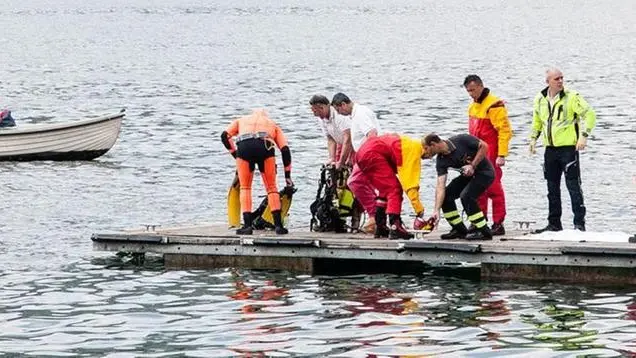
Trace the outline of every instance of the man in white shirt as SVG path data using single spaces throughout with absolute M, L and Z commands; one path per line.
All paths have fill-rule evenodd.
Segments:
M 335 165 L 336 168 L 339 169 L 350 162 L 353 151 L 351 137 L 351 117 L 340 115 L 331 107 L 328 98 L 322 95 L 315 95 L 310 98 L 310 103 L 313 114 L 319 118 L 319 122 L 323 133 L 327 139 L 329 156 L 330 163 Z
M 381 131 L 377 117 L 373 111 L 367 107 L 351 101 L 348 96 L 342 93 L 337 93 L 333 98 L 331 104 L 336 111 L 341 115 L 346 116 L 351 116 L 351 136 L 353 151 L 358 151 L 367 138 L 378 136 Z M 369 221 L 364 230 L 366 232 L 375 232 L 376 220 L 376 194 L 374 188 L 358 166 L 354 163 L 353 169 L 347 183 L 350 189 L 366 211 L 369 217 Z M 384 213 L 378 217 L 387 217 Z M 383 201 L 379 197 L 378 202 Z M 378 206 L 382 209 L 382 205 Z
M 336 110 L 331 106 L 329 100 L 324 95 L 314 95 L 310 100 L 311 109 L 314 115 L 319 118 L 319 123 L 322 131 L 327 140 L 327 145 L 329 156 L 329 164 L 332 164 L 338 170 L 345 166 L 352 167 L 353 151 L 351 139 L 351 117 L 338 114 Z M 359 229 L 360 217 L 363 210 L 359 203 L 352 208 L 351 227 L 354 229 Z M 368 224 L 361 230 L 366 231 Z M 348 190 L 353 193 L 351 189 Z

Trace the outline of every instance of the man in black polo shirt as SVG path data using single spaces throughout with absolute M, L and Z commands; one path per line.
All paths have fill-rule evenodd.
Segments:
M 483 213 L 477 203 L 477 199 L 494 181 L 495 174 L 493 166 L 486 157 L 488 150 L 488 146 L 486 142 L 468 134 L 464 134 L 453 136 L 446 140 L 442 140 L 438 135 L 432 133 L 423 138 L 424 146 L 433 155 L 437 155 L 436 166 L 438 176 L 436 189 L 435 208 L 432 215 L 436 223 L 439 221 L 439 211 L 442 210 L 444 216 L 453 229 L 449 233 L 441 235 L 441 239 L 454 239 L 489 240 L 493 238 Z M 455 201 L 459 197 L 464 209 L 470 221 L 477 229 L 469 233 L 459 213 Z M 461 175 L 454 179 L 446 187 L 448 168 L 458 169 Z

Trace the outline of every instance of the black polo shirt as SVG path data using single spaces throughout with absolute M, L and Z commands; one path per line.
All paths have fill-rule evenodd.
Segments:
M 438 176 L 442 176 L 448 174 L 448 168 L 453 168 L 458 169 L 470 163 L 478 151 L 480 139 L 471 135 L 465 134 L 460 134 L 449 138 L 446 141 L 451 152 L 447 154 L 437 154 L 436 167 Z M 490 175 L 494 177 L 494 169 L 488 159 L 485 156 L 480 162 L 475 169 L 475 175 L 480 174 Z

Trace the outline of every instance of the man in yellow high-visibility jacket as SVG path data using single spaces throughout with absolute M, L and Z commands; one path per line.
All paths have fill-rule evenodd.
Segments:
M 546 72 L 546 80 L 548 87 L 542 90 L 535 98 L 530 146 L 530 152 L 534 155 L 537 139 L 542 135 L 545 148 L 544 161 L 544 176 L 547 181 L 549 206 L 548 225 L 541 229 L 535 230 L 535 233 L 562 230 L 561 216 L 562 212 L 560 186 L 561 177 L 564 172 L 566 185 L 570 195 L 574 219 L 574 228 L 581 231 L 585 231 L 585 217 L 586 211 L 581 186 L 579 151 L 586 147 L 587 139 L 596 125 L 596 114 L 592 108 L 577 92 L 564 88 L 563 73 L 557 69 L 551 69 Z

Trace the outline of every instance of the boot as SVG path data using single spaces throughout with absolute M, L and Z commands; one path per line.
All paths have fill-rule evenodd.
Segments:
M 252 213 L 250 212 L 244 212 L 243 215 L 243 221 L 244 223 L 242 227 L 236 230 L 236 234 L 239 235 L 252 235 L 253 233 L 252 220 Z
M 545 227 L 540 229 L 537 229 L 531 232 L 533 234 L 539 234 L 548 231 L 556 232 L 557 231 L 562 231 L 563 229 L 561 225 L 557 225 L 549 224 Z
M 400 239 L 407 240 L 411 239 L 415 236 L 406 230 L 403 224 L 399 214 L 389 214 L 391 224 L 388 238 L 392 240 Z
M 376 227 L 374 235 L 374 238 L 385 238 L 389 236 L 389 229 L 386 222 L 387 217 L 386 216 L 386 208 L 382 207 L 376 207 L 375 219 Z
M 482 227 L 477 229 L 477 230 L 466 235 L 466 239 L 469 240 L 492 240 L 493 235 L 490 228 L 486 225 Z
M 358 232 L 360 229 L 360 224 L 362 212 L 359 208 L 358 205 L 354 205 L 351 212 L 351 223 L 350 227 L 352 232 Z
M 505 235 L 505 229 L 502 223 L 496 223 L 491 226 L 492 235 L 495 236 L 501 236 Z
M 583 224 L 575 224 L 574 227 L 574 229 L 580 231 L 585 232 L 586 230 L 585 225 Z
M 350 226 L 351 232 L 356 232 L 359 230 L 360 222 L 360 216 L 358 216 L 354 213 L 351 218 L 351 222 Z
M 454 225 L 449 233 L 443 234 L 439 237 L 443 240 L 461 239 L 465 239 L 468 231 L 464 223 L 459 223 L 461 224 Z
M 276 235 L 283 235 L 288 234 L 288 230 L 287 229 L 283 227 L 280 210 L 275 210 L 277 211 L 272 211 L 272 214 L 274 221 Z

